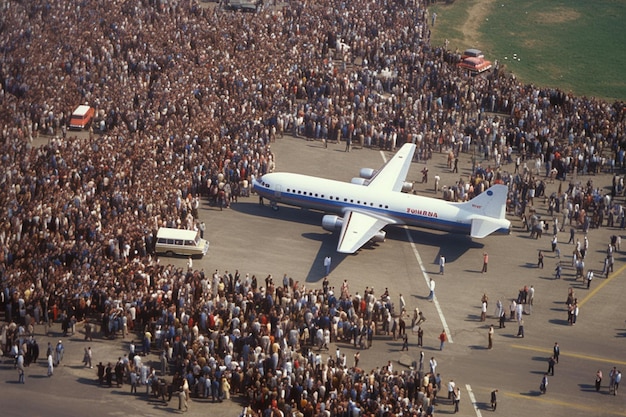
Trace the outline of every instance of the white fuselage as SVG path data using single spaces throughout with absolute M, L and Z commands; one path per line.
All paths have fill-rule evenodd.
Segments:
M 378 216 L 390 220 L 389 224 L 402 224 L 456 233 L 469 234 L 472 220 L 483 216 L 466 209 L 468 203 L 452 203 L 437 199 L 399 192 L 376 189 L 361 185 L 292 173 L 273 173 L 265 175 L 260 181 L 253 181 L 254 189 L 259 195 L 272 201 L 300 207 L 315 209 L 341 215 L 347 210 L 366 212 L 374 217 Z M 505 219 L 498 219 L 502 226 L 496 233 L 509 234 L 510 222 Z

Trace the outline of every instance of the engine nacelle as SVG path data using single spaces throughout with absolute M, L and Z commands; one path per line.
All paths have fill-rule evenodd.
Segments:
M 360 185 L 366 185 L 368 181 L 368 179 L 358 177 L 353 177 L 351 180 L 352 185 L 353 184 Z
M 384 242 L 386 237 L 386 232 L 381 230 L 372 237 L 371 241 L 376 242 Z
M 412 190 L 413 192 L 413 185 L 415 185 L 411 182 L 403 182 L 401 192 L 408 193 L 410 193 Z
M 337 230 L 342 229 L 341 228 L 343 224 L 343 218 L 335 215 L 325 215 L 322 219 L 322 226 L 325 230 L 333 232 Z
M 359 175 L 361 178 L 370 179 L 375 175 L 377 171 L 373 169 L 369 168 L 361 168 L 359 174 Z

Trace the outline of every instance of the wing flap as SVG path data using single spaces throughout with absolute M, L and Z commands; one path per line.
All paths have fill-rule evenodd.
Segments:
M 354 253 L 362 246 L 376 235 L 376 234 L 390 222 L 383 218 L 372 216 L 365 213 L 348 210 L 345 213 L 338 245 L 337 251 L 341 253 Z

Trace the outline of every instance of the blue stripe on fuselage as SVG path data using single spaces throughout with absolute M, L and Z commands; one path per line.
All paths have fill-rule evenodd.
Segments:
M 256 188 L 258 194 L 273 201 L 284 203 L 284 204 L 330 212 L 342 215 L 345 209 L 366 209 L 371 212 L 380 214 L 397 220 L 399 224 L 406 224 L 411 226 L 435 229 L 452 233 L 469 234 L 471 229 L 471 225 L 432 217 L 416 215 L 370 206 L 362 205 L 340 201 L 336 201 L 286 192 L 281 192 L 280 198 L 276 198 L 274 191 L 263 187 Z M 509 233 L 508 230 L 504 233 Z

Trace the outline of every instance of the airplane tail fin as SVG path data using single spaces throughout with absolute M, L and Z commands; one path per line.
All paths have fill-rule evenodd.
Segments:
M 462 209 L 470 213 L 477 214 L 491 218 L 498 219 L 505 219 L 506 203 L 508 192 L 508 187 L 501 184 L 496 184 L 491 187 L 471 200 L 461 204 Z
M 470 236 L 476 238 L 482 238 L 497 231 L 501 231 L 510 230 L 510 222 L 505 218 L 506 210 L 506 201 L 508 193 L 508 187 L 500 184 L 491 187 L 468 202 L 461 204 L 462 209 L 468 213 L 471 220 L 471 227 Z

